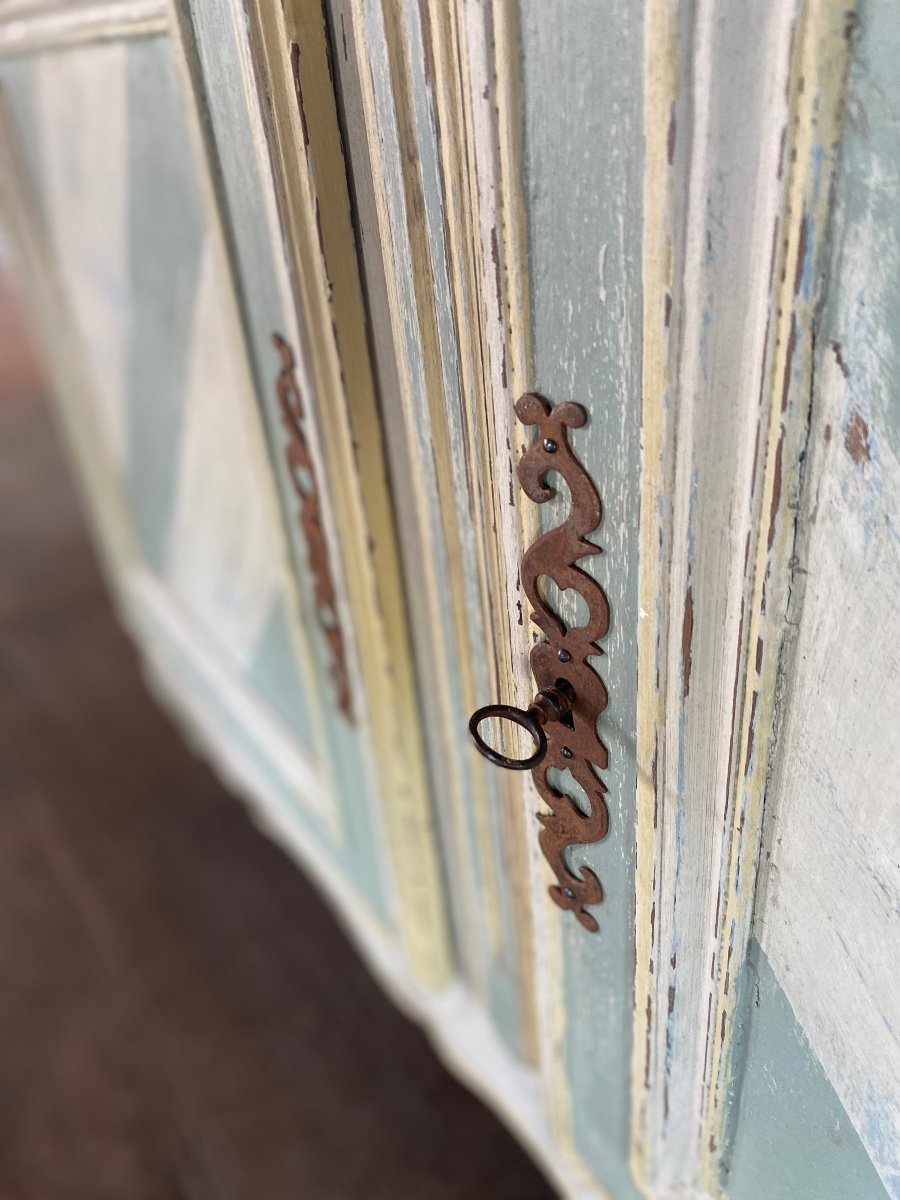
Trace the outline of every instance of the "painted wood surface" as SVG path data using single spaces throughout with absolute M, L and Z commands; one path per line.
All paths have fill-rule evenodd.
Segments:
M 645 519 L 653 519 L 656 488 L 659 534 L 645 524 L 642 554 L 643 687 L 663 668 L 658 700 L 638 709 L 644 800 L 639 809 L 639 945 L 644 916 L 651 917 L 649 959 L 639 960 L 635 1007 L 635 1168 L 653 1194 L 681 1187 L 717 1192 L 742 1074 L 732 1049 L 747 1010 L 742 969 L 750 936 L 760 835 L 782 698 L 778 688 L 790 618 L 798 501 L 807 447 L 818 295 L 812 284 L 821 268 L 853 23 L 842 5 L 809 4 L 711 12 L 700 6 L 693 15 L 660 5 L 648 67 L 648 94 L 660 132 L 646 182 L 649 227 L 645 268 Z M 740 77 L 750 36 L 763 38 L 775 74 Z M 669 591 L 654 602 L 653 574 L 658 568 Z M 640 995 L 649 984 L 645 1042 Z M 740 280 L 740 304 L 733 305 L 734 281 Z M 666 333 L 650 327 L 662 315 Z
M 740 1096 L 734 1098 L 736 1129 L 723 1189 L 729 1200 L 794 1200 L 798 1197 L 864 1200 L 882 1200 L 887 1194 L 855 1126 L 837 1096 L 768 961 L 755 939 L 751 939 L 747 968 L 749 1020 L 745 1050 L 746 1067 L 741 1077 Z
M 634 1168 L 646 1189 L 655 1196 L 702 1188 L 706 1155 L 717 1156 L 716 1140 L 703 1137 L 714 1042 L 723 1027 L 715 1008 L 718 985 L 727 975 L 730 936 L 721 922 L 730 887 L 730 843 L 739 823 L 734 801 L 736 752 L 748 660 L 747 621 L 758 604 L 752 551 L 760 536 L 767 453 L 755 451 L 772 402 L 766 387 L 773 229 L 782 208 L 781 132 L 786 120 L 792 13 L 787 6 L 762 3 L 749 6 L 653 6 L 647 84 L 655 151 L 645 183 L 648 220 L 646 260 L 643 428 L 645 437 L 638 733 L 640 768 L 638 926 L 642 955 L 637 964 L 634 1047 Z M 770 70 L 760 73 L 744 48 L 749 37 L 763 45 Z M 753 871 L 742 882 L 752 904 Z M 741 303 L 732 304 L 735 280 L 740 280 Z
M 610 601 L 611 626 L 595 664 L 606 684 L 611 702 L 598 723 L 611 760 L 603 778 L 609 790 L 610 834 L 602 844 L 570 852 L 572 864 L 587 863 L 604 883 L 605 901 L 595 911 L 601 931 L 593 938 L 542 897 L 544 929 L 552 957 L 535 969 L 551 973 L 541 984 L 549 993 L 543 1065 L 548 1085 L 548 1116 L 563 1147 L 577 1156 L 613 1197 L 636 1194 L 628 1173 L 631 1016 L 634 960 L 634 849 L 637 580 L 640 471 L 642 172 L 642 96 L 633 84 L 642 74 L 644 27 L 640 10 L 573 4 L 565 20 L 548 22 L 543 4 L 521 5 L 523 191 L 525 195 L 532 348 L 529 385 L 556 403 L 572 399 L 588 408 L 589 425 L 572 436 L 573 447 L 596 480 L 604 505 L 603 523 L 592 538 L 604 551 L 580 564 L 600 581 Z M 541 508 L 542 527 L 557 525 L 568 509 L 566 496 Z M 566 596 L 556 598 L 563 620 L 575 624 L 584 619 Z M 558 779 L 557 786 L 575 796 L 569 780 Z
M 167 27 L 166 0 L 67 0 L 66 4 L 52 0 L 5 0 L 0 28 L 0 53 L 22 55 L 43 49 L 83 45 L 98 41 L 112 41 L 137 34 L 162 33 Z
M 411 498 L 406 514 L 414 520 L 415 578 L 431 562 L 438 587 L 416 598 L 431 611 L 424 656 L 436 665 L 435 698 L 447 693 L 449 767 L 438 781 L 463 821 L 445 824 L 443 843 L 464 968 L 482 997 L 487 964 L 487 1005 L 502 1029 L 511 1016 L 496 1001 L 496 937 L 514 953 L 526 930 L 527 908 L 515 907 L 493 934 L 491 910 L 530 858 L 535 943 L 526 950 L 524 987 L 533 993 L 546 1112 L 564 1156 L 582 1160 L 626 1195 L 628 1036 L 631 1020 L 631 799 L 633 795 L 634 659 L 627 632 L 636 617 L 635 574 L 621 571 L 638 506 L 638 299 L 640 150 L 630 135 L 641 123 L 628 72 L 640 70 L 641 25 L 624 23 L 633 59 L 610 55 L 609 71 L 628 116 L 618 128 L 609 128 L 585 64 L 607 53 L 604 22 L 580 8 L 578 20 L 549 39 L 536 10 L 513 19 L 503 6 L 460 5 L 386 15 L 376 6 L 334 6 L 332 20 L 368 280 L 384 279 L 384 293 L 372 294 L 373 324 L 380 331 L 382 375 L 387 411 L 404 423 L 408 445 L 394 459 L 398 490 Z M 607 736 L 619 751 L 612 777 L 616 835 L 590 859 L 608 883 L 608 935 L 590 945 L 560 927 L 558 910 L 550 904 L 536 850 L 535 793 L 526 785 L 522 830 L 501 776 L 485 794 L 460 786 L 460 772 L 484 773 L 478 759 L 467 763 L 460 750 L 469 711 L 496 695 L 526 703 L 530 695 L 528 614 L 518 589 L 517 554 L 535 532 L 536 513 L 519 496 L 512 469 L 523 432 L 512 423 L 512 400 L 526 386 L 539 386 L 553 399 L 577 398 L 593 412 L 594 426 L 578 447 L 600 479 L 608 510 L 603 542 L 617 566 L 599 569 L 615 599 L 617 613 L 608 651 L 616 698 Z M 622 155 L 621 184 L 608 189 L 597 158 L 573 171 L 585 126 L 610 143 L 604 164 Z M 500 869 L 484 871 L 486 835 L 506 842 Z M 570 91 L 551 87 L 575 54 Z M 560 505 L 544 518 L 549 526 L 560 520 Z M 597 194 L 608 197 L 608 208 L 596 213 Z
M 298 518 L 298 504 L 285 452 L 286 432 L 274 385 L 280 362 L 271 338 L 276 331 L 297 351 L 296 375 L 303 398 L 312 394 L 308 368 L 299 350 L 303 338 L 292 292 L 285 244 L 255 85 L 246 29 L 231 6 L 222 4 L 184 15 L 178 27 L 187 103 L 196 102 L 211 137 L 203 150 L 214 161 L 218 203 L 227 218 L 226 233 L 237 284 L 237 298 L 254 374 L 256 399 L 264 422 L 271 463 L 278 483 L 284 530 L 306 620 L 313 629 L 319 621 L 315 580 L 309 566 L 310 549 Z M 362 790 L 377 815 L 378 803 L 371 752 L 352 724 L 339 711 L 337 696 L 330 682 L 319 688 L 319 705 L 330 715 L 322 734 L 328 771 L 339 794 L 349 798 Z M 342 557 L 325 482 L 327 474 L 315 412 L 306 400 L 303 427 L 320 493 L 320 511 L 328 552 L 328 570 L 336 580 L 339 594 L 338 616 L 343 631 L 357 719 L 364 720 L 363 689 L 350 633 L 354 625 L 341 572 Z M 380 821 L 366 818 L 366 807 L 348 802 L 344 813 L 347 842 L 359 844 L 355 853 L 371 855 L 374 843 L 382 860 L 387 853 Z M 332 654 L 324 637 L 312 636 L 310 647 L 317 679 L 329 681 Z M 274 652 L 265 664 L 270 676 L 277 677 L 282 663 Z
M 50 309 L 71 315 L 68 420 L 88 403 L 104 483 L 89 481 L 136 628 L 172 700 L 344 912 L 385 984 L 430 1027 L 447 1057 L 500 1108 L 571 1197 L 898 1196 L 897 897 L 897 438 L 894 337 L 900 315 L 895 211 L 900 157 L 891 87 L 900 23 L 884 0 L 731 3 L 650 0 L 630 10 L 483 0 L 253 4 L 188 0 L 172 6 L 172 42 L 147 37 L 149 13 L 129 6 L 138 42 L 93 44 L 120 27 L 85 18 L 63 40 L 82 49 L 6 59 L 0 72 L 41 205 L 38 222 L 18 212 L 35 261 L 57 260 Z M 591 422 L 572 439 L 603 494 L 602 553 L 588 563 L 610 598 L 613 622 L 598 665 L 611 695 L 600 729 L 609 749 L 610 837 L 572 855 L 604 880 L 599 936 L 592 939 L 548 901 L 530 782 L 487 769 L 465 743 L 468 712 L 491 699 L 528 703 L 531 631 L 517 570 L 523 546 L 565 514 L 564 496 L 539 514 L 518 492 L 514 469 L 526 441 L 511 404 L 526 388 L 586 405 Z M 283 457 L 270 337 L 276 328 L 295 346 L 312 457 L 330 498 L 325 517 L 364 730 L 357 736 L 316 693 L 327 668 Z M 580 618 L 569 597 L 552 596 L 566 621 Z M 72 430 L 84 465 L 92 440 Z
M 766 814 L 765 890 L 756 918 L 756 933 L 800 1026 L 891 1197 L 900 1195 L 900 1008 L 896 983 L 900 949 L 900 802 L 896 780 L 900 699 L 900 532 L 900 410 L 897 398 L 900 255 L 896 208 L 900 185 L 895 66 L 900 47 L 900 25 L 893 5 L 866 2 L 859 10 L 831 238 L 820 279 L 803 280 L 801 285 L 819 289 L 810 429 L 791 597 L 791 636 L 783 666 L 783 721 Z
M 280 600 L 276 556 L 269 535 L 271 516 L 250 455 L 236 469 L 246 498 L 242 511 L 233 499 L 230 520 L 226 520 L 230 480 L 212 475 L 218 460 L 202 451 L 246 446 L 242 412 L 248 402 L 215 289 L 221 285 L 193 180 L 177 88 L 161 42 L 147 42 L 44 57 L 18 72 L 12 103 L 32 110 L 25 120 L 37 189 L 69 304 L 95 379 L 101 429 L 130 501 L 146 561 L 244 669 L 252 670 L 253 655 Z M 206 568 L 200 572 L 183 551 L 185 521 L 205 522 Z M 153 105 L 170 137 L 163 166 L 159 132 L 145 122 L 136 140 L 129 117 Z M 221 416 L 207 404 L 219 365 L 224 364 L 228 415 Z M 298 719 L 296 707 L 287 706 L 282 716 L 289 722 Z M 220 535 L 230 524 L 236 536 L 226 542 Z M 292 657 L 289 641 L 282 652 Z
M 435 988 L 448 981 L 451 955 L 435 835 L 435 816 L 428 791 L 419 700 L 411 655 L 392 500 L 384 456 L 383 433 L 376 402 L 362 294 L 325 18 L 319 5 L 300 3 L 278 10 L 264 4 L 249 6 L 249 34 L 255 72 L 264 84 L 262 112 L 269 162 L 278 202 L 311 388 L 309 405 L 318 415 L 330 497 L 339 533 L 348 607 L 353 616 L 362 687 L 359 698 L 371 727 L 371 751 L 378 771 L 399 920 L 417 978 Z
M 499 353 L 496 326 L 505 334 L 506 310 L 497 313 L 497 273 L 473 203 L 474 190 L 497 197 L 490 164 L 468 183 L 460 165 L 472 158 L 474 146 L 459 135 L 473 122 L 472 97 L 481 90 L 469 73 L 484 69 L 473 55 L 489 53 L 482 39 L 470 47 L 457 15 L 410 6 L 382 15 L 375 6 L 334 5 L 332 15 L 359 218 L 371 309 L 387 316 L 378 352 L 386 420 L 396 436 L 391 439 L 394 479 L 406 521 L 408 591 L 417 622 L 423 693 L 426 697 L 445 859 L 463 970 L 511 1043 L 533 1056 L 531 984 L 525 960 L 531 916 L 518 867 L 525 855 L 514 789 L 467 749 L 467 717 L 508 675 L 510 622 L 518 628 L 519 608 L 497 601 L 497 589 L 516 584 L 517 509 L 509 504 L 511 462 L 508 451 L 495 464 L 488 434 L 497 404 L 510 440 L 509 383 L 498 395 L 486 377 Z M 356 125 L 347 120 L 350 110 L 360 114 Z M 459 224 L 448 223 L 449 211 L 458 213 Z M 374 290 L 378 272 L 384 292 Z
M 28 157 L 20 207 L 28 209 L 43 273 L 58 275 L 51 350 L 74 324 L 89 395 L 63 386 L 71 422 L 86 420 L 77 407 L 91 404 L 100 439 L 82 449 L 89 462 L 108 457 L 111 477 L 97 503 L 122 510 L 134 543 L 119 581 L 128 620 L 145 642 L 162 689 L 175 696 L 202 740 L 211 743 L 225 770 L 301 823 L 322 852 L 334 856 L 358 897 L 389 922 L 374 797 L 357 786 L 366 773 L 352 764 L 353 739 L 332 760 L 348 774 L 336 789 L 317 715 L 329 708 L 305 659 L 317 634 L 308 579 L 288 565 L 282 510 L 275 491 L 214 210 L 202 185 L 185 100 L 166 39 L 144 38 L 9 61 L 3 67 L 3 92 L 11 109 L 10 133 Z M 297 598 L 297 580 L 308 597 L 305 609 Z M 330 721 L 344 727 L 332 703 Z M 124 151 L 110 160 L 109 147 Z

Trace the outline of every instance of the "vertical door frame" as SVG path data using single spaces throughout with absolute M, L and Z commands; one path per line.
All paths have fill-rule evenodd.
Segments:
M 452 962 L 421 721 L 380 416 L 375 393 L 322 6 L 302 0 L 284 6 L 249 2 L 244 13 L 236 0 L 227 0 L 234 22 L 246 22 L 270 169 L 279 207 L 298 323 L 298 343 L 293 347 L 313 440 L 320 449 L 325 491 L 333 521 L 332 547 L 342 567 L 344 609 L 360 682 L 354 701 L 365 726 L 378 782 L 390 877 L 402 939 L 413 976 L 424 988 L 437 989 L 449 982 Z M 181 21 L 183 38 L 189 28 L 187 15 Z M 184 8 L 173 0 L 177 18 Z
M 748 1003 L 742 974 L 751 932 L 764 805 L 780 722 L 798 504 L 808 434 L 820 275 L 850 53 L 852 12 L 836 0 L 755 0 L 750 4 L 648 0 L 646 46 L 643 457 L 639 646 L 637 951 L 632 1062 L 632 1172 L 647 1196 L 717 1195 L 726 1175 L 735 1092 L 740 1086 L 740 1035 Z

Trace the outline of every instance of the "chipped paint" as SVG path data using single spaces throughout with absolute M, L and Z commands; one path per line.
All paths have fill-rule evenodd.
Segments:
M 871 449 L 869 441 L 869 426 L 859 409 L 853 408 L 846 426 L 844 434 L 844 446 L 856 465 L 860 466 L 871 461 Z
M 685 599 L 682 632 L 682 680 L 683 694 L 685 698 L 689 697 L 692 660 L 692 647 L 694 614 L 692 589 L 689 585 Z
M 762 445 L 754 473 L 759 472 L 755 490 L 761 528 L 749 557 L 747 654 L 735 726 L 742 768 L 740 781 L 735 781 L 721 923 L 728 936 L 728 964 L 717 986 L 716 1021 L 721 1034 L 712 1047 L 704 1145 L 720 1148 L 709 1154 L 704 1174 L 707 1188 L 718 1186 L 722 1153 L 727 1165 L 732 1133 L 729 1100 L 743 1064 L 733 1040 L 742 1018 L 742 989 L 731 987 L 734 961 L 742 972 L 750 933 L 764 798 L 778 718 L 779 677 L 792 577 L 798 491 L 808 443 L 815 331 L 814 327 L 815 283 L 827 221 L 835 145 L 842 117 L 848 55 L 844 37 L 845 5 L 832 0 L 806 0 L 793 35 L 783 199 L 784 221 L 777 253 L 776 287 L 771 302 L 775 317 L 767 340 Z
M 638 646 L 637 782 L 635 992 L 631 1101 L 631 1173 L 644 1190 L 650 1186 L 655 1154 L 649 1125 L 653 1091 L 657 1087 L 656 1042 L 658 995 L 657 971 L 659 862 L 660 748 L 665 724 L 663 660 L 664 613 L 662 594 L 665 566 L 665 523 L 667 512 L 664 450 L 669 436 L 670 340 L 675 290 L 675 254 L 672 229 L 675 195 L 676 120 L 679 43 L 678 7 L 663 0 L 649 0 L 646 8 L 644 102 L 645 173 L 644 182 L 642 411 L 641 416 L 642 462 Z
M 896 599 L 900 584 L 895 523 L 900 492 L 900 438 L 896 400 L 899 373 L 895 337 L 900 304 L 897 199 L 900 182 L 900 136 L 887 96 L 895 78 L 900 39 L 894 4 L 876 0 L 847 23 L 835 12 L 833 53 L 860 39 L 850 79 L 850 112 L 840 145 L 841 164 L 834 186 L 835 230 L 825 263 L 827 286 L 814 320 L 820 337 L 797 401 L 811 406 L 810 435 L 803 449 L 803 480 L 795 499 L 799 519 L 790 544 L 790 593 L 779 673 L 780 734 L 769 768 L 764 838 L 765 862 L 754 925 L 765 954 L 840 1114 L 857 1138 L 882 1182 L 869 1178 L 852 1189 L 860 1198 L 900 1194 L 900 1105 L 898 1101 L 900 1005 L 894 979 L 900 948 L 896 915 L 900 900 L 897 872 L 900 849 L 896 779 L 900 620 Z M 818 1191 L 829 1198 L 847 1194 L 831 1183 Z M 804 1099 L 809 1111 L 826 1100 Z

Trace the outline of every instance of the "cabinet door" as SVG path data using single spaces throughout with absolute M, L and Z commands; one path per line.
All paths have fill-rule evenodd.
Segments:
M 889 447 L 892 423 L 874 389 L 891 386 L 892 292 L 872 259 L 895 225 L 884 208 L 897 164 L 887 125 L 872 118 L 899 25 L 879 4 L 863 15 L 863 46 L 848 7 L 828 2 L 624 5 L 328 0 L 327 21 L 403 544 L 459 970 L 493 1028 L 533 1083 L 481 1081 L 523 1126 L 534 1103 L 536 1139 L 567 1194 L 882 1196 L 896 1193 L 896 1058 L 891 905 L 899 893 L 886 824 L 897 808 L 879 781 L 896 757 L 896 739 L 871 716 L 838 629 L 878 631 L 864 659 L 895 727 L 896 555 L 888 550 L 897 490 Z M 595 871 L 605 890 L 594 934 L 547 898 L 553 877 L 538 849 L 540 799 L 528 774 L 493 769 L 467 746 L 467 716 L 491 700 L 527 707 L 535 690 L 528 653 L 538 639 L 520 570 L 526 548 L 567 519 L 573 497 L 545 459 L 559 495 L 537 506 L 519 488 L 517 471 L 536 434 L 516 420 L 514 402 L 525 391 L 584 406 L 589 420 L 567 436 L 604 500 L 596 553 L 579 564 L 604 590 L 612 617 L 594 660 L 609 696 L 600 718 L 609 835 L 569 850 L 569 866 Z M 584 602 L 544 581 L 542 596 L 569 629 L 586 621 Z M 850 287 L 829 245 L 847 237 L 859 261 Z M 852 325 L 864 364 L 854 392 L 842 348 Z M 584 810 L 587 801 L 570 770 L 555 770 L 550 782 Z M 873 274 L 879 333 L 865 323 L 865 271 Z M 842 663 L 841 699 L 829 700 L 824 663 Z M 867 781 L 872 825 L 864 824 L 852 777 Z M 827 494 L 838 507 L 822 535 L 817 504 Z M 840 886 L 837 847 L 852 830 L 852 849 Z M 830 836 L 814 831 L 826 789 Z M 846 757 L 839 769 L 820 765 L 831 744 Z M 870 575 L 871 594 L 836 574 Z M 846 85 L 852 62 L 860 98 Z M 846 1003 L 830 1003 L 832 978 Z
M 330 894 L 379 973 L 427 1027 L 447 1059 L 510 1122 L 566 1196 L 872 1199 L 898 1195 L 896 962 L 897 448 L 894 381 L 897 140 L 890 98 L 900 24 L 887 0 L 871 0 L 856 18 L 843 0 L 657 0 L 611 6 L 576 0 L 180 0 L 52 21 L 29 19 L 3 35 L 3 190 L 56 366 L 62 409 L 127 619 L 145 647 L 159 687 Z M 580 566 L 594 585 L 560 591 L 544 558 L 538 599 L 571 631 L 586 622 L 585 591 L 599 585 L 609 609 L 590 660 L 603 684 L 597 797 L 554 759 L 552 803 L 609 814 L 606 837 L 572 841 L 565 863 L 600 879 L 604 896 L 577 920 L 539 846 L 541 799 L 530 772 L 501 772 L 474 751 L 468 716 L 492 700 L 527 708 L 535 690 L 529 654 L 541 641 L 521 564 L 528 548 L 567 521 L 575 495 L 551 466 L 559 446 L 516 419 L 516 398 L 529 392 L 585 410 L 564 434 L 604 509 Z M 555 494 L 539 505 L 519 486 L 519 466 L 541 454 Z
M 641 422 L 642 120 L 643 26 L 633 14 L 584 4 L 555 6 L 550 20 L 544 4 L 362 4 L 333 0 L 329 16 L 386 424 L 394 431 L 392 460 L 410 572 L 410 599 L 424 694 L 429 697 L 436 795 L 460 973 L 518 1067 L 506 1080 L 484 1081 L 512 1120 L 529 1129 L 565 1194 L 638 1195 L 629 1173 L 635 927 L 636 711 Z M 596 661 L 610 698 L 600 723 L 610 765 L 604 773 L 611 833 L 600 845 L 574 848 L 570 862 L 594 869 L 606 893 L 594 935 L 552 903 L 546 888 L 556 882 L 538 848 L 540 799 L 527 773 L 499 771 L 474 752 L 466 727 L 470 713 L 493 700 L 527 707 L 534 693 L 528 654 L 539 637 L 520 572 L 524 548 L 566 519 L 570 499 L 564 484 L 553 501 L 539 506 L 524 498 L 516 472 L 536 433 L 515 419 L 514 401 L 527 390 L 585 406 L 589 424 L 571 434 L 571 445 L 603 494 L 604 518 L 595 538 L 604 550 L 585 567 L 604 588 L 613 617 Z M 556 593 L 551 599 L 568 625 L 584 621 L 583 600 Z M 555 782 L 572 790 L 572 774 Z
M 326 300 L 329 279 L 294 272 L 294 242 L 284 234 L 274 172 L 256 127 L 262 119 L 244 45 L 221 37 L 214 67 L 227 74 L 228 88 L 206 92 L 190 31 L 161 5 L 106 12 L 85 5 L 63 15 L 41 12 L 5 26 L 1 65 L 4 210 L 33 296 L 62 413 L 124 618 L 145 653 L 153 682 L 213 759 L 316 876 L 391 977 L 435 987 L 448 978 L 449 954 L 393 529 L 380 438 L 363 371 L 355 376 L 335 357 Z M 365 329 L 340 315 L 336 334 Z M 303 253 L 318 235 L 311 209 Z

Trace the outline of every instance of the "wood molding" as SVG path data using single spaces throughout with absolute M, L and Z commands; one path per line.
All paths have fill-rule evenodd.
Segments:
M 746 5 L 689 7 L 650 0 L 645 99 L 648 169 L 645 181 L 644 314 L 644 443 L 639 642 L 637 956 L 633 1053 L 632 1170 L 648 1195 L 718 1194 L 737 1061 L 732 1054 L 740 1015 L 737 982 L 749 939 L 768 763 L 777 728 L 778 682 L 790 587 L 795 498 L 808 428 L 810 352 L 815 295 L 799 295 L 799 276 L 814 267 L 827 213 L 835 125 L 846 74 L 834 62 L 846 56 L 843 5 L 808 0 L 791 7 L 762 0 Z M 813 145 L 826 147 L 826 170 L 815 172 Z M 772 67 L 765 75 L 753 69 L 761 53 Z M 807 234 L 818 220 L 815 243 Z
M 416 978 L 431 987 L 441 986 L 450 974 L 450 954 L 417 690 L 409 645 L 406 610 L 380 421 L 373 383 L 354 234 L 323 12 L 318 4 L 299 0 L 283 7 L 253 2 L 248 9 L 252 42 L 268 105 L 263 113 L 302 323 L 302 350 L 310 381 L 309 405 L 316 412 L 325 461 L 325 479 L 334 509 L 363 685 L 362 695 L 378 772 L 403 937 Z
M 163 33 L 168 29 L 167 0 L 80 0 L 74 4 L 54 0 L 48 4 L 22 3 L 5 4 L 0 23 L 0 56 L 18 55 L 65 48 L 86 43 Z
M 703 1135 L 704 1185 L 712 1193 L 720 1184 L 733 1133 L 732 1103 L 741 1068 L 736 1042 L 749 1000 L 739 987 L 739 974 L 748 948 L 757 895 L 763 816 L 782 727 L 788 654 L 802 601 L 795 556 L 801 514 L 799 501 L 807 468 L 818 312 L 823 299 L 821 278 L 828 241 L 833 185 L 845 108 L 855 22 L 854 6 L 839 0 L 803 0 L 794 25 L 788 87 L 788 118 L 779 170 L 783 188 L 783 205 L 777 230 L 763 385 L 767 395 L 760 425 L 759 523 L 751 553 L 751 583 L 746 609 L 748 630 L 742 682 L 741 722 L 735 733 L 733 814 L 720 922 L 720 966 L 714 1002 Z
M 733 823 L 734 735 L 740 724 L 747 650 L 748 554 L 761 522 L 755 450 L 767 339 L 772 228 L 781 211 L 780 130 L 784 124 L 792 13 L 787 6 L 756 0 L 749 7 L 729 3 L 726 14 L 709 3 L 650 10 L 647 125 L 656 125 L 657 151 L 666 155 L 648 181 L 647 219 L 664 224 L 645 228 L 645 303 L 644 391 L 645 471 L 641 573 L 642 616 L 638 724 L 641 788 L 638 822 L 639 869 L 637 885 L 641 955 L 636 963 L 633 1159 L 640 1183 L 651 1196 L 667 1196 L 697 1188 L 702 1172 L 701 1132 L 706 1099 L 714 1001 L 722 951 L 721 909 Z M 772 69 L 764 76 L 753 68 L 756 57 L 737 52 L 749 42 L 763 49 Z
M 508 19 L 496 29 L 489 8 L 474 19 L 465 4 L 383 7 L 336 0 L 330 6 L 344 113 L 386 420 L 396 432 L 390 451 L 411 590 L 411 607 L 423 687 L 438 711 L 430 747 L 450 881 L 450 899 L 464 976 L 490 1007 L 499 972 L 508 988 L 511 973 L 517 976 L 518 1035 L 527 1058 L 535 1055 L 530 879 L 510 866 L 526 863 L 535 798 L 525 818 L 521 786 L 490 770 L 470 752 L 465 727 L 469 713 L 499 691 L 518 696 L 528 687 L 527 642 L 520 616 L 517 562 L 519 512 L 507 503 L 514 490 L 513 388 L 524 379 L 527 336 L 520 249 L 507 228 L 521 232 L 524 218 L 517 190 L 517 132 L 498 123 L 498 110 L 515 122 L 515 32 Z
M 134 579 L 147 575 L 120 473 L 98 419 L 96 386 L 53 253 L 52 225 L 45 222 L 24 161 L 14 121 L 4 102 L 0 108 L 0 152 L 4 165 L 0 202 L 18 255 L 23 282 L 41 339 L 53 385 L 53 396 L 73 460 L 104 574 L 124 624 L 135 631 Z M 182 627 L 180 638 L 189 630 L 199 646 L 198 660 L 207 665 L 202 673 L 219 681 L 225 708 L 241 717 L 237 723 L 246 729 L 251 743 L 270 759 L 298 802 L 316 819 L 332 841 L 339 844 L 345 832 L 328 766 L 287 728 L 273 709 L 242 685 L 221 643 L 215 643 L 198 619 L 173 594 L 168 597 L 169 610 Z M 287 609 L 289 633 L 299 671 L 309 695 L 314 695 L 315 678 L 304 630 L 296 614 L 295 586 L 280 521 L 276 489 L 253 390 L 211 174 L 193 106 L 194 94 L 186 78 L 187 123 L 194 135 L 195 168 L 215 258 L 220 300 L 235 350 L 235 374 L 241 382 L 240 417 L 243 423 L 245 454 L 253 464 L 269 515 L 268 523 Z M 180 45 L 171 43 L 176 59 Z
M 168 21 L 172 56 L 181 86 L 186 119 L 205 211 L 213 232 L 217 264 L 222 284 L 222 302 L 226 307 L 235 345 L 242 346 L 240 361 L 244 383 L 242 394 L 245 398 L 243 409 L 248 453 L 252 458 L 257 476 L 263 481 L 269 529 L 277 554 L 280 583 L 286 600 L 288 632 L 307 696 L 314 697 L 320 684 L 317 678 L 310 631 L 302 617 L 298 582 L 294 573 L 285 510 L 280 500 L 275 470 L 268 453 L 266 429 L 255 392 L 250 353 L 250 334 L 242 304 L 237 264 L 235 260 L 216 153 L 210 135 L 203 95 L 203 87 L 188 14 L 175 0 L 168 0 Z M 316 747 L 314 759 L 321 781 L 319 790 L 331 796 L 324 826 L 333 841 L 340 841 L 345 834 L 331 767 L 327 756 L 324 718 L 315 704 L 311 706 L 311 745 Z M 278 374 L 279 358 L 273 346 L 272 387 Z

